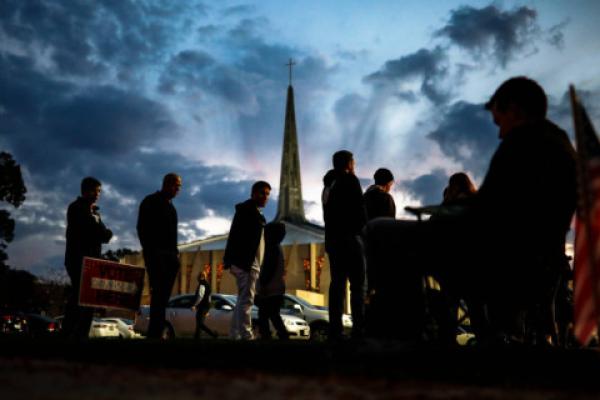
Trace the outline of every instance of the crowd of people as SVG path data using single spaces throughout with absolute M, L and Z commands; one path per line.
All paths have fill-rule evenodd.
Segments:
M 541 304 L 549 309 L 564 262 L 565 239 L 576 204 L 575 152 L 565 132 L 547 119 L 547 97 L 540 85 L 525 76 L 506 80 L 485 104 L 499 130 L 500 143 L 478 191 L 464 172 L 451 175 L 440 206 L 418 211 L 433 214 L 425 220 L 397 220 L 394 200 L 390 193 L 395 178 L 389 169 L 381 168 L 374 173 L 374 183 L 364 193 L 355 172 L 355 156 L 348 150 L 337 151 L 332 158 L 333 168 L 324 175 L 322 198 L 325 229 L 325 248 L 329 258 L 331 279 L 329 291 L 329 341 L 344 340 L 342 319 L 346 289 L 349 282 L 353 325 L 351 337 L 422 341 L 426 316 L 432 309 L 424 281 L 428 277 L 434 277 L 441 287 L 436 315 L 439 341 L 454 341 L 457 321 L 457 303 L 467 303 L 473 330 L 481 342 L 518 340 L 522 329 L 523 313 Z M 224 265 L 237 281 L 238 297 L 232 319 L 230 338 L 242 340 L 254 339 L 250 307 L 259 306 L 259 330 L 261 338 L 271 338 L 270 320 L 281 340 L 288 337 L 279 313 L 285 291 L 284 262 L 281 243 L 285 235 L 285 224 L 274 222 L 267 224 L 262 212 L 270 196 L 271 185 L 259 180 L 251 187 L 249 200 L 236 205 L 224 255 Z M 147 196 L 140 204 L 137 228 L 150 285 L 151 299 L 149 338 L 160 338 L 165 325 L 165 309 L 179 266 L 177 244 L 177 213 L 171 201 L 181 189 L 181 177 L 172 173 L 164 177 L 161 190 Z M 65 326 L 70 335 L 80 337 L 88 330 L 92 311 L 76 304 L 82 257 L 100 257 L 102 243 L 107 243 L 113 234 L 102 223 L 96 204 L 102 185 L 95 178 L 84 178 L 81 187 L 81 196 L 69 206 L 65 264 L 75 290 L 67 311 Z M 205 276 L 201 276 L 196 294 L 197 336 L 201 330 L 215 336 L 203 323 L 210 303 L 210 287 Z

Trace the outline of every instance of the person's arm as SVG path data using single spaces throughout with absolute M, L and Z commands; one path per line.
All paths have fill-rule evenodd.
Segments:
M 367 217 L 365 204 L 362 189 L 359 181 L 356 176 L 352 175 L 350 190 L 350 200 L 354 207 L 353 213 L 355 217 L 357 232 L 361 232 L 363 228 L 367 221 Z
M 229 233 L 223 258 L 223 262 L 226 269 L 231 267 L 232 263 L 232 252 L 237 250 L 233 248 L 238 238 L 238 233 L 240 225 L 240 220 L 241 218 L 239 210 L 235 212 L 230 228 Z
M 206 289 L 204 285 L 203 284 L 199 284 L 199 286 L 197 290 L 195 301 L 192 307 L 193 308 L 195 309 L 202 301 L 204 297 Z
M 151 229 L 152 229 L 150 224 L 151 212 L 148 197 L 141 202 L 139 208 L 137 226 L 137 232 L 140 243 L 143 249 L 147 250 L 151 250 L 151 236 L 152 238 Z
M 278 245 L 276 246 L 270 246 L 265 249 L 265 255 L 263 265 L 261 266 L 261 270 L 259 278 L 261 287 L 268 285 L 275 273 L 276 268 L 279 260 L 279 254 L 280 250 Z
M 393 199 L 392 195 L 388 194 L 389 203 L 389 207 L 390 217 L 395 218 L 396 216 L 396 208 L 394 198 Z

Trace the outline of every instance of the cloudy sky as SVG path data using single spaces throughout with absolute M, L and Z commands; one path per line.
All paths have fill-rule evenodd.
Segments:
M 179 213 L 181 242 L 227 231 L 234 204 L 247 198 L 252 181 L 265 178 L 274 185 L 273 201 L 266 210 L 267 219 L 275 215 L 288 72 L 285 64 L 290 57 L 295 60 L 294 83 L 306 215 L 315 222 L 322 221 L 319 201 L 322 176 L 329 167 L 331 153 L 343 148 L 353 151 L 357 160 L 357 172 L 366 186 L 376 167 L 389 167 L 396 175 L 395 197 L 398 206 L 438 203 L 448 175 L 459 170 L 467 171 L 479 185 L 498 141 L 495 127 L 481 106 L 502 81 L 514 75 L 527 75 L 539 81 L 549 93 L 550 117 L 571 133 L 572 127 L 566 90 L 571 82 L 579 89 L 596 125 L 600 125 L 600 27 L 595 21 L 600 12 L 599 1 L 408 1 L 289 1 L 95 0 L 3 0 L 0 4 L 0 150 L 10 151 L 22 166 L 28 193 L 23 207 L 11 211 L 17 220 L 16 237 L 9 247 L 10 265 L 42 274 L 63 264 L 66 207 L 78 195 L 80 179 L 90 174 L 103 181 L 103 195 L 99 203 L 105 223 L 116 233 L 110 247 L 140 248 L 134 230 L 138 204 L 143 197 L 159 188 L 162 175 L 173 170 L 183 175 L 184 189 L 175 202 Z

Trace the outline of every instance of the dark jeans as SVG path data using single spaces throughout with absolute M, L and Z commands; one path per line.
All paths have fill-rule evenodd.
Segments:
M 209 307 L 203 307 L 196 310 L 196 328 L 194 338 L 198 339 L 202 330 L 211 336 L 211 337 L 216 338 L 218 335 L 205 325 L 205 319 L 209 311 Z
M 365 267 L 364 250 L 362 241 L 359 236 L 327 242 L 327 251 L 329 256 L 331 279 L 329 291 L 329 335 L 332 340 L 341 337 L 343 330 L 342 318 L 346 288 L 346 281 L 350 282 L 351 299 L 350 299 L 353 322 L 352 335 L 359 338 L 364 334 L 364 307 L 365 285 Z
M 71 338 L 83 339 L 88 338 L 91 325 L 93 318 L 94 308 L 79 306 L 80 281 L 81 277 L 81 264 L 77 266 L 67 266 L 67 272 L 71 281 L 71 292 L 68 298 L 65 313 L 65 317 L 62 326 L 63 333 L 66 337 Z
M 161 253 L 159 254 L 144 254 L 145 263 L 149 278 L 151 298 L 150 311 L 150 318 L 147 336 L 149 338 L 161 338 L 165 325 L 166 306 L 171 295 L 172 290 L 179 268 L 179 261 L 175 253 Z
M 263 339 L 270 339 L 272 338 L 269 321 L 271 321 L 276 330 L 279 339 L 288 339 L 289 335 L 280 315 L 280 310 L 283 303 L 283 295 L 267 296 L 260 296 L 256 295 L 255 302 L 258 308 L 258 324 L 260 336 Z

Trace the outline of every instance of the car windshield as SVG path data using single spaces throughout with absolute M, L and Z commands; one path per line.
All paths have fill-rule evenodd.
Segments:
M 288 295 L 303 306 L 307 308 L 319 310 L 327 310 L 327 307 L 319 306 L 313 304 L 299 297 L 292 295 Z
M 130 319 L 122 319 L 123 322 L 128 325 L 133 325 L 134 323 L 134 321 Z

